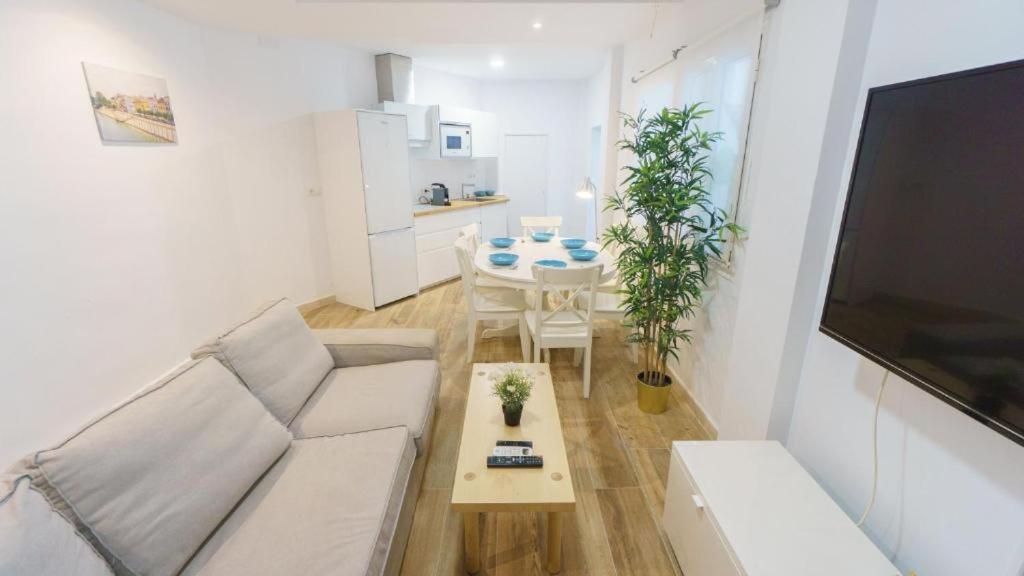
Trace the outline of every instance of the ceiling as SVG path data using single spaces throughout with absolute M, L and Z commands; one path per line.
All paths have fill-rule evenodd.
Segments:
M 721 5 L 749 5 L 751 0 L 690 0 L 660 4 L 640 1 L 600 2 L 492 2 L 485 0 L 440 3 L 423 0 L 360 2 L 334 0 L 144 0 L 149 3 L 202 24 L 269 35 L 334 41 L 375 52 L 395 52 L 412 57 L 418 64 L 476 78 L 535 79 L 586 78 L 601 68 L 611 46 L 648 38 L 653 28 L 668 33 L 667 23 L 675 23 L 679 14 L 709 12 L 722 12 Z M 491 68 L 490 62 L 498 58 L 506 63 L 499 69 Z

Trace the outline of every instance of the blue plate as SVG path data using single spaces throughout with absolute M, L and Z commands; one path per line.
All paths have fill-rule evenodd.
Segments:
M 561 240 L 561 244 L 568 249 L 578 249 L 583 248 L 586 244 L 586 240 L 577 238 L 567 238 Z
M 503 237 L 498 237 L 490 239 L 490 243 L 493 247 L 500 248 L 508 248 L 515 244 L 515 240 L 511 238 Z
M 551 240 L 554 236 L 554 234 L 549 232 L 533 232 L 532 235 L 532 239 L 537 242 L 547 242 Z
M 574 249 L 569 251 L 569 255 L 573 260 L 582 261 L 590 261 L 594 259 L 598 254 L 598 252 L 594 250 L 584 249 Z
M 567 268 L 567 263 L 561 260 L 553 259 L 543 259 L 535 262 L 536 265 L 552 268 Z
M 496 253 L 488 255 L 491 263 L 497 266 L 509 266 L 515 264 L 519 257 L 517 254 L 511 253 Z

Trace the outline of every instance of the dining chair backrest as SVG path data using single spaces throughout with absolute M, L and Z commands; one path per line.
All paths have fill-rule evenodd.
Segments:
M 461 236 L 455 240 L 454 245 L 455 252 L 459 267 L 465 296 L 469 306 L 473 306 L 476 280 L 476 274 L 473 262 L 473 255 L 471 254 L 470 239 L 467 237 Z
M 480 244 L 480 228 L 478 223 L 474 222 L 461 227 L 459 234 L 459 237 L 469 239 L 468 247 L 469 247 L 471 256 L 474 256 Z
M 534 232 L 550 232 L 558 236 L 562 222 L 562 216 L 524 216 L 520 218 L 520 223 L 523 229 L 525 236 L 529 236 Z
M 535 323 L 539 339 L 543 342 L 546 329 L 586 327 L 586 337 L 590 338 L 592 332 L 595 298 L 581 298 L 582 295 L 594 293 L 599 283 L 603 270 L 603 265 L 588 266 L 583 268 L 565 269 L 550 268 L 534 264 L 531 269 L 536 282 L 534 304 Z M 550 308 L 545 309 L 545 300 L 550 301 Z

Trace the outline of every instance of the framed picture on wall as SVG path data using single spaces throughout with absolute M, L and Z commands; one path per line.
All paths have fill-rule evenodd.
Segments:
M 166 82 L 162 78 L 124 71 L 89 63 L 82 62 L 91 104 L 102 142 L 106 144 L 176 144 L 178 140 L 174 115 Z

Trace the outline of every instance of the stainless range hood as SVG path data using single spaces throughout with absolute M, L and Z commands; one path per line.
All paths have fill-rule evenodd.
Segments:
M 411 58 L 393 53 L 375 55 L 375 63 L 378 97 L 378 102 L 412 103 L 414 94 L 412 63 Z
M 375 107 L 390 113 L 401 114 L 407 117 L 409 140 L 409 146 L 415 148 L 425 148 L 435 141 L 438 131 L 438 117 L 437 106 L 418 105 L 413 103 L 415 97 L 412 64 L 411 58 L 393 53 L 375 55 L 375 65 L 379 103 Z

